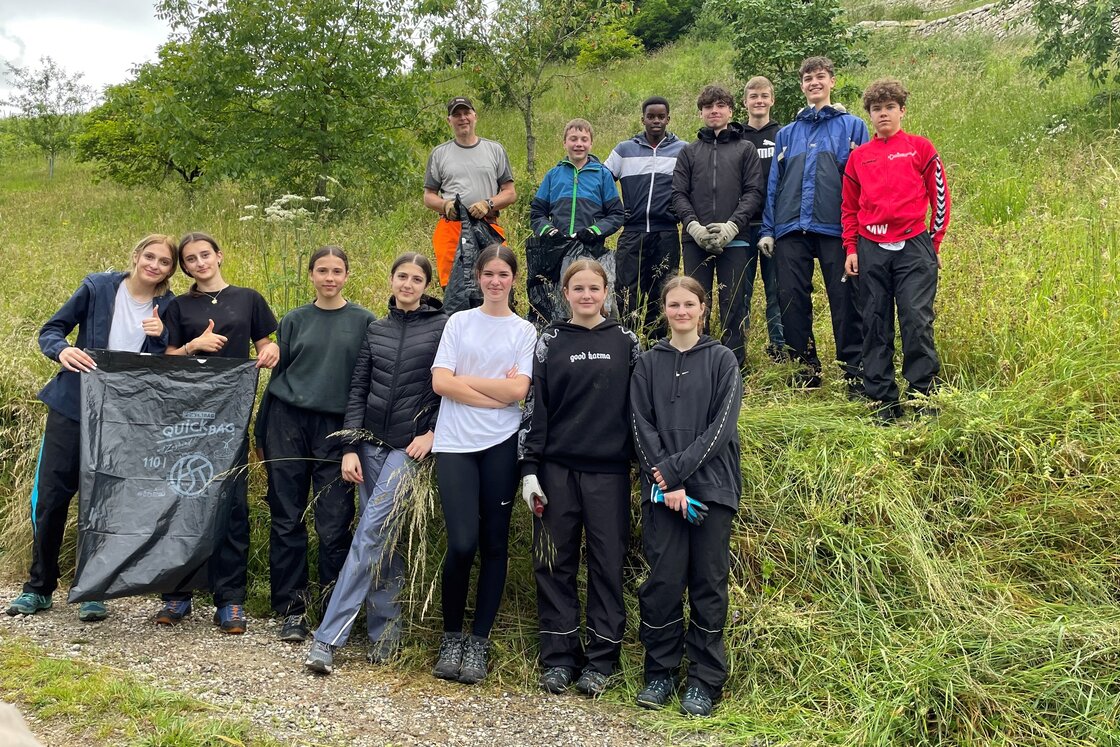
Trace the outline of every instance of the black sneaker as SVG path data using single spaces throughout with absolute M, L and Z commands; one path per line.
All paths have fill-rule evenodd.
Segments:
M 303 615 L 290 615 L 285 618 L 278 636 L 279 640 L 287 642 L 304 642 L 308 638 L 309 630 L 307 626 Z
M 490 646 L 490 639 L 472 634 L 464 638 L 462 664 L 459 674 L 458 682 L 466 684 L 476 684 L 484 679 L 488 672 L 488 654 Z
M 765 349 L 765 352 L 767 356 L 773 363 L 778 364 L 784 363 L 787 359 L 784 347 L 772 344 L 768 344 Z
M 877 425 L 888 426 L 892 425 L 898 420 L 903 417 L 903 411 L 901 405 L 896 401 L 891 402 L 877 402 L 873 403 L 873 418 Z
M 373 665 L 385 665 L 391 662 L 395 656 L 399 648 L 399 641 L 395 638 L 382 638 L 372 644 L 366 656 L 367 662 Z
M 441 679 L 458 680 L 463 660 L 463 634 L 446 632 L 441 637 L 438 659 L 432 671 L 433 676 Z
M 577 691 L 587 696 L 594 697 L 601 695 L 606 691 L 609 677 L 600 672 L 586 667 L 581 674 L 575 685 Z
M 553 694 L 559 694 L 565 691 L 572 683 L 572 672 L 569 668 L 560 666 L 554 666 L 545 670 L 540 679 L 539 683 L 541 688 Z
M 863 380 L 856 377 L 845 377 L 845 381 L 847 397 L 849 401 L 858 402 L 866 399 Z
M 791 386 L 796 389 L 807 390 L 816 390 L 821 388 L 822 384 L 822 379 L 820 374 L 806 370 L 795 373 L 790 382 Z
M 681 701 L 681 714 L 702 717 L 710 716 L 713 708 L 713 700 L 707 688 L 700 684 L 693 684 L 688 687 Z
M 656 710 L 663 708 L 676 689 L 677 682 L 675 677 L 670 676 L 665 678 L 655 679 L 647 683 L 643 689 L 638 693 L 636 700 L 639 705 L 645 708 Z

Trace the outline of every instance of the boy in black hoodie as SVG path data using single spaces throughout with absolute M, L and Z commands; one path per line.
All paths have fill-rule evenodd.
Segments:
M 743 341 L 746 323 L 746 307 L 743 289 L 748 261 L 746 235 L 750 221 L 762 203 L 762 174 L 756 147 L 745 139 L 743 125 L 731 120 L 734 104 L 732 94 L 723 87 L 711 85 L 703 89 L 696 101 L 705 126 L 699 130 L 696 141 L 685 147 L 677 158 L 673 179 L 673 210 L 686 229 L 681 238 L 685 272 L 698 280 L 707 294 L 711 295 L 715 273 L 719 275 L 719 306 L 723 330 L 721 341 L 733 351 L 741 368 L 744 361 Z
M 775 137 L 781 125 L 769 116 L 774 103 L 774 89 L 770 80 L 762 76 L 754 76 L 745 85 L 743 103 L 748 115 L 748 120 L 744 127 L 743 137 L 755 146 L 760 160 L 762 179 L 762 201 L 752 218 L 746 238 L 748 261 L 744 286 L 744 301 L 747 312 L 746 326 L 749 330 L 750 320 L 749 316 L 754 287 L 755 265 L 759 266 L 766 299 L 765 310 L 768 336 L 767 355 L 776 362 L 784 360 L 784 338 L 778 289 L 777 265 L 774 259 L 759 252 L 757 245 L 761 235 L 762 214 L 766 196 L 767 181 L 774 154 Z

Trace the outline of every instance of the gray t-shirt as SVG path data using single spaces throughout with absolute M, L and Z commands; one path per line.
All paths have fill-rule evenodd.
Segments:
M 453 139 L 434 148 L 428 160 L 423 187 L 439 192 L 444 200 L 454 199 L 458 193 L 465 205 L 490 198 L 497 194 L 501 185 L 513 180 L 509 159 L 504 147 L 496 142 L 481 137 L 474 146 L 467 147 L 460 145 Z
M 128 293 L 125 282 L 121 281 L 115 297 L 114 310 L 109 334 L 108 349 L 119 351 L 140 352 L 146 338 L 142 323 L 145 318 L 151 316 L 153 309 L 153 301 L 141 302 L 136 300 Z

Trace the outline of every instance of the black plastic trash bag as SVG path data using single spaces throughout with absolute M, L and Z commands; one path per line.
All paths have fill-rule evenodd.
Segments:
M 573 261 L 585 257 L 597 260 L 604 268 L 608 277 L 608 289 L 606 307 L 609 316 L 613 306 L 613 291 L 616 273 L 614 253 L 608 250 L 601 244 L 586 245 L 575 237 L 531 237 L 526 241 L 527 293 L 530 306 L 529 320 L 540 329 L 554 321 L 570 318 L 570 311 L 563 297 L 560 281 L 564 273 Z
M 459 244 L 454 259 L 448 283 L 444 290 L 443 309 L 449 315 L 459 311 L 480 306 L 483 300 L 475 272 L 476 261 L 482 249 L 493 243 L 506 243 L 503 238 L 488 221 L 472 218 L 457 194 L 455 201 L 457 214 L 461 219 L 462 225 Z
M 206 588 L 207 561 L 225 534 L 232 503 L 235 466 L 245 464 L 248 428 L 259 374 L 252 360 L 151 355 L 90 349 L 98 368 L 81 377 L 81 437 L 77 572 L 67 601 L 103 600 L 125 596 Z

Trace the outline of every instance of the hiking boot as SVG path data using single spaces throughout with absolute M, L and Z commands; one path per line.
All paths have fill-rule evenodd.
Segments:
M 157 614 L 155 618 L 156 625 L 172 625 L 177 624 L 186 616 L 190 615 L 192 611 L 192 603 L 190 599 L 184 600 L 166 600 L 163 607 Z
M 655 710 L 662 709 L 676 689 L 677 682 L 675 677 L 670 676 L 649 681 L 638 694 L 636 700 L 639 705 L 645 708 Z
M 245 632 L 247 623 L 242 604 L 230 604 L 219 607 L 214 614 L 213 623 L 219 626 L 223 633 L 241 635 Z
M 681 714 L 702 717 L 710 716 L 713 708 L 713 700 L 707 688 L 703 685 L 697 683 L 689 686 L 681 700 Z
M 100 601 L 88 601 L 80 603 L 78 617 L 79 621 L 86 622 L 97 622 L 105 620 L 108 616 L 108 611 L 106 606 Z
M 307 626 L 303 615 L 289 615 L 285 618 L 278 636 L 279 640 L 287 642 L 305 642 L 309 634 L 309 630 Z
M 765 352 L 767 356 L 773 363 L 778 364 L 784 363 L 787 359 L 787 357 L 783 346 L 772 344 L 768 344 L 765 349 Z
M 587 696 L 594 697 L 601 695 L 606 691 L 609 677 L 600 672 L 586 667 L 581 674 L 575 685 L 577 691 Z
M 463 634 L 446 632 L 441 637 L 438 659 L 432 671 L 433 676 L 441 679 L 458 680 L 463 660 Z
M 844 381 L 846 386 L 846 392 L 848 400 L 854 402 L 858 402 L 866 399 L 863 380 L 856 377 L 845 377 Z
M 314 640 L 304 661 L 304 666 L 311 671 L 319 674 L 328 675 L 332 673 L 333 669 L 333 654 L 335 647 L 323 642 Z
M 488 638 L 471 634 L 464 639 L 462 664 L 459 675 L 458 682 L 465 684 L 475 684 L 482 681 L 488 673 L 487 665 L 490 642 Z
M 366 656 L 367 662 L 377 666 L 389 664 L 395 656 L 399 648 L 399 640 L 395 638 L 382 638 L 372 644 Z
M 874 422 L 879 425 L 886 426 L 892 425 L 898 420 L 903 417 L 903 411 L 901 405 L 896 401 L 878 402 L 872 404 L 874 408 L 873 413 Z
M 554 666 L 545 670 L 540 679 L 539 682 L 541 688 L 553 694 L 559 694 L 565 691 L 572 683 L 572 672 L 569 668 L 560 666 Z
M 8 616 L 25 615 L 33 615 L 40 611 L 44 611 L 50 609 L 53 604 L 52 595 L 44 595 L 32 592 L 23 592 L 10 602 L 7 612 Z

